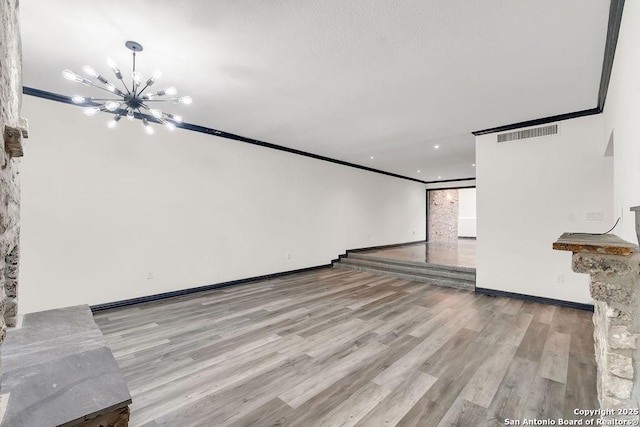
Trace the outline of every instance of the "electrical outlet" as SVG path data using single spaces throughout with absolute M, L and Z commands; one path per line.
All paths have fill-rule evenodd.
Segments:
M 150 280 L 154 278 L 154 274 L 152 270 L 148 270 L 147 275 L 147 280 Z
M 291 259 L 291 254 L 292 253 L 288 252 L 286 254 L 286 259 Z
M 586 216 L 586 220 L 589 221 L 603 221 L 603 212 L 601 211 L 597 212 L 587 212 Z
M 557 272 L 555 278 L 556 282 L 559 283 L 563 283 L 564 281 L 564 274 L 561 272 Z

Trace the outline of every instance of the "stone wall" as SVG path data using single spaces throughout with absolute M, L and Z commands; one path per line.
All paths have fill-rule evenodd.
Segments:
M 429 241 L 440 241 L 442 242 L 458 240 L 458 190 L 435 190 L 429 192 L 428 231 Z
M 21 122 L 20 115 L 22 85 L 21 76 L 21 48 L 18 19 L 18 0 L 0 0 L 0 138 L 2 145 L 0 152 L 0 344 L 4 339 L 7 325 L 15 325 L 19 252 L 18 248 L 19 234 L 19 202 L 20 198 L 18 169 L 19 161 L 17 157 L 11 157 L 5 135 L 6 127 L 18 128 Z
M 597 382 L 599 403 L 602 409 L 630 408 L 635 409 L 640 408 L 640 383 L 637 378 L 640 367 L 640 352 L 638 348 L 638 338 L 640 331 L 640 255 L 636 250 L 629 255 L 617 255 L 590 253 L 573 253 L 573 271 L 581 273 L 587 273 L 591 275 L 590 291 L 594 301 L 594 339 L 595 353 L 598 370 Z M 631 419 L 639 420 L 637 415 Z M 617 415 L 616 419 L 623 418 Z

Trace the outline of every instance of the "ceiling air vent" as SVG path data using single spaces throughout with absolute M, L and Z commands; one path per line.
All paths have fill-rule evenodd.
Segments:
M 499 143 L 512 141 L 530 138 L 546 136 L 553 135 L 558 133 L 558 124 L 554 124 L 554 125 L 532 128 L 501 134 L 497 135 L 497 142 Z

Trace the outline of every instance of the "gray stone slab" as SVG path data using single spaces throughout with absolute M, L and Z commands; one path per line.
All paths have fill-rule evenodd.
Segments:
M 3 367 L 2 392 L 9 395 L 8 405 L 0 427 L 74 425 L 86 418 L 131 404 L 131 397 L 122 373 L 95 322 L 88 306 L 77 306 L 25 315 L 22 328 L 10 330 L 2 349 Z
M 62 357 L 106 346 L 101 332 L 93 320 L 92 314 L 88 305 L 81 305 L 53 310 L 44 311 L 25 315 L 21 328 L 8 330 L 6 340 L 2 348 L 2 362 L 5 370 L 16 369 L 38 363 L 42 363 Z
M 118 366 L 108 348 L 101 348 L 55 360 L 38 365 L 30 366 L 4 373 L 3 384 L 3 392 L 9 392 L 9 402 L 2 425 L 15 427 L 24 426 L 54 426 L 82 419 L 93 414 L 103 412 L 107 408 L 124 406 L 130 403 L 131 398 Z

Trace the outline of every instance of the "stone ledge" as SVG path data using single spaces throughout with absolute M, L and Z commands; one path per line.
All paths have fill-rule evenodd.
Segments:
M 84 305 L 28 314 L 24 316 L 21 328 L 9 330 L 2 349 L 3 370 L 2 391 L 9 395 L 6 411 L 0 425 L 9 427 L 61 425 L 78 426 L 102 425 L 107 426 L 126 426 L 128 422 L 128 406 L 131 402 L 130 394 L 121 372 L 97 325 L 88 306 Z M 105 425 L 101 420 L 114 420 Z
M 630 243 L 612 234 L 600 234 L 574 233 L 564 233 L 553 243 L 552 248 L 555 250 L 561 250 L 570 251 L 574 253 L 584 253 L 607 254 L 628 256 L 633 252 L 638 250 L 638 246 Z

